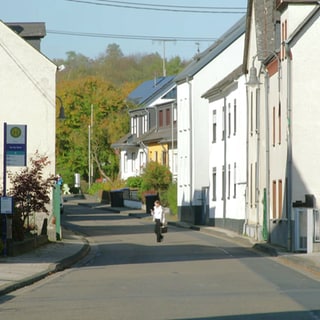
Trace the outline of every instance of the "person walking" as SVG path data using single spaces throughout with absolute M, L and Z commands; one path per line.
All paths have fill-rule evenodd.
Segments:
M 151 209 L 151 213 L 153 217 L 153 221 L 155 221 L 155 226 L 154 231 L 156 235 L 156 240 L 157 242 L 161 242 L 163 240 L 163 236 L 161 232 L 161 228 L 165 223 L 165 216 L 163 208 L 161 205 L 159 200 L 156 200 L 154 203 L 154 207 L 152 211 Z

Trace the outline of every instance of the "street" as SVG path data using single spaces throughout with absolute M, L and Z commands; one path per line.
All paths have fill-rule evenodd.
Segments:
M 162 243 L 157 243 L 153 231 L 153 222 L 149 219 L 139 219 L 126 215 L 66 203 L 62 223 L 85 235 L 90 242 L 91 252 L 85 259 L 72 268 L 53 275 L 33 285 L 19 290 L 0 298 L 0 319 L 48 320 L 59 319 L 77 320 L 102 319 L 229 319 L 258 320 L 265 319 L 320 319 L 319 299 L 320 295 L 320 283 L 315 280 L 276 262 L 274 258 L 269 257 L 221 238 L 195 231 L 171 226 Z

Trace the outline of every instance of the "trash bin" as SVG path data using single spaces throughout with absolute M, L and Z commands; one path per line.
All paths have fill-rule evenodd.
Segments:
M 124 207 L 123 194 L 123 190 L 114 190 L 110 192 L 111 207 Z
M 149 214 L 150 214 L 150 210 L 153 209 L 154 205 L 154 202 L 157 200 L 159 200 L 159 196 L 158 195 L 150 194 L 149 195 L 145 195 L 146 205 L 146 213 Z

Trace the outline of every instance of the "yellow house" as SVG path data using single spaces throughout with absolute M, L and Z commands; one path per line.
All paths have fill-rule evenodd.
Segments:
M 154 161 L 159 163 L 159 164 L 168 166 L 168 152 L 169 148 L 167 143 L 163 144 L 156 143 L 158 144 L 149 144 L 148 147 L 148 161 Z

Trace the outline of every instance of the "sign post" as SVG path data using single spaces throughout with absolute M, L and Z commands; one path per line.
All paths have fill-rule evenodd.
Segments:
M 4 246 L 3 254 L 6 255 L 7 247 L 7 238 L 13 236 L 6 231 L 12 230 L 12 225 L 7 226 L 7 222 L 12 224 L 12 219 L 7 219 L 7 214 L 13 214 L 13 198 L 6 195 L 7 190 L 7 166 L 26 166 L 27 142 L 27 125 L 9 125 L 6 123 L 4 123 L 4 137 L 3 164 L 3 195 L 0 199 L 0 211 L 2 218 L 2 238 Z

